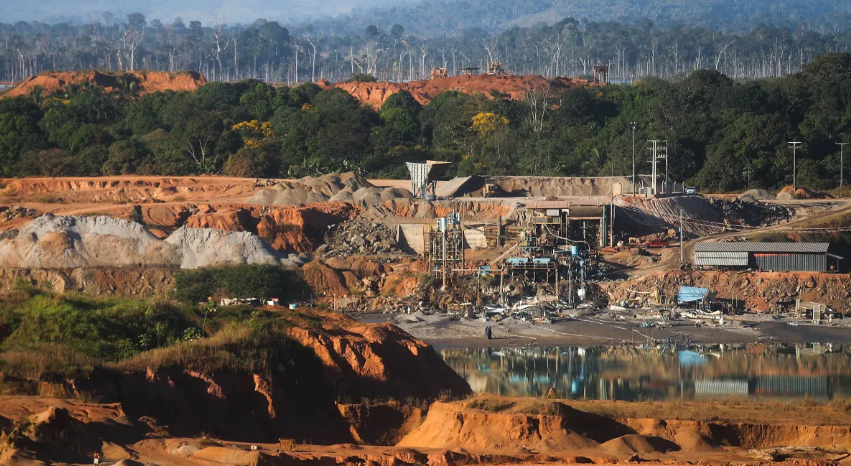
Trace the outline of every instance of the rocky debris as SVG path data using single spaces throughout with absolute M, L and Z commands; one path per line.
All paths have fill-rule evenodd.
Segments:
M 256 234 L 249 232 L 230 232 L 212 229 L 182 227 L 163 241 L 138 223 L 103 216 L 93 217 L 57 216 L 47 214 L 34 220 L 16 233 L 7 232 L 0 241 L 0 267 L 48 269 L 69 269 L 85 267 L 175 268 L 192 268 L 231 264 L 264 264 L 279 263 L 288 267 L 296 267 L 303 262 L 302 258 L 292 255 L 286 256 L 268 246 Z
M 36 217 L 39 213 L 37 210 L 21 206 L 13 205 L 8 206 L 0 206 L 0 224 L 11 221 L 11 220 Z
M 750 195 L 743 195 L 734 200 L 714 198 L 709 199 L 710 203 L 722 212 L 725 223 L 748 226 L 766 226 L 784 220 L 791 218 L 791 212 L 787 207 L 775 204 L 767 204 L 759 202 L 759 200 Z
M 330 256 L 348 256 L 362 254 L 397 254 L 401 252 L 397 247 L 396 232 L 386 225 L 372 222 L 360 217 L 339 225 L 330 232 L 328 240 L 325 245 L 319 248 L 317 252 Z

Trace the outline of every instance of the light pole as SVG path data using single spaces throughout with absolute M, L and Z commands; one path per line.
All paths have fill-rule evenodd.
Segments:
M 789 142 L 789 146 L 793 151 L 793 191 L 797 190 L 796 179 L 796 149 L 803 143 L 795 141 L 796 142 Z
M 841 143 L 836 143 L 836 145 L 840 146 L 840 191 L 843 187 L 843 183 L 844 157 L 843 158 L 844 152 L 844 146 L 850 143 L 843 142 Z
M 632 136 L 632 172 L 633 196 L 637 195 L 636 194 L 636 176 L 635 153 L 635 140 L 636 122 L 631 122 Z

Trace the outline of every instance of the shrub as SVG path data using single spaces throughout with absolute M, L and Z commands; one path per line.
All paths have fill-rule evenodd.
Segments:
M 191 317 L 186 311 L 172 304 L 156 301 L 102 299 L 73 295 L 37 294 L 14 308 L 0 307 L 0 321 L 12 331 L 2 344 L 4 350 L 26 352 L 53 342 L 90 358 L 105 360 L 116 360 L 134 355 L 138 352 L 171 344 L 181 339 L 186 328 L 192 327 Z
M 237 298 L 270 298 L 275 297 L 284 300 L 296 295 L 296 291 L 304 286 L 299 276 L 278 266 L 272 265 L 241 265 L 239 266 L 201 269 L 181 272 L 175 276 L 175 297 L 182 301 L 195 303 L 205 301 L 210 297 L 218 298 L 222 297 Z
M 349 81 L 350 82 L 361 82 L 365 83 L 368 82 L 377 82 L 376 78 L 370 74 L 364 73 L 353 73 Z

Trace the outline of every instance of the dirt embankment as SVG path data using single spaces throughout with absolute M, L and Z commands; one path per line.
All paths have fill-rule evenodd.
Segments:
M 158 236 L 164 237 L 177 228 L 185 226 L 189 228 L 206 228 L 230 232 L 249 232 L 257 235 L 268 243 L 273 249 L 283 252 L 311 252 L 323 243 L 329 226 L 340 224 L 355 217 L 359 211 L 354 205 L 340 202 L 273 208 L 234 204 L 216 205 L 205 204 L 161 205 L 149 205 L 141 207 L 143 222 Z M 121 213 L 122 218 L 129 218 L 132 208 L 128 208 Z
M 15 87 L 2 94 L 0 98 L 23 96 L 31 95 L 38 87 L 46 95 L 62 90 L 69 85 L 75 85 L 80 86 L 87 85 L 99 87 L 108 93 L 118 91 L 144 94 L 156 92 L 175 91 L 193 91 L 208 82 L 199 72 L 184 72 L 176 73 L 141 71 L 114 73 L 95 71 L 76 71 L 74 72 L 48 72 L 29 77 Z
M 578 410 L 563 402 L 483 396 L 464 401 L 432 404 L 423 422 L 423 408 L 391 402 L 366 405 L 339 405 L 330 412 L 347 432 L 325 430 L 322 442 L 281 450 L 279 444 L 252 439 L 249 443 L 234 442 L 233 438 L 213 437 L 214 431 L 203 438 L 174 438 L 180 427 L 166 426 L 158 419 L 134 416 L 118 405 L 84 404 L 48 398 L 0 397 L 0 421 L 4 429 L 1 458 L 5 464 L 48 464 L 62 458 L 66 462 L 81 463 L 97 449 L 105 460 L 127 466 L 144 463 L 155 464 L 295 465 L 330 466 L 349 464 L 367 464 L 375 466 L 435 466 L 529 464 L 634 464 L 638 462 L 658 465 L 715 464 L 771 464 L 801 466 L 825 466 L 841 464 L 851 443 L 848 425 L 804 425 L 788 423 L 736 422 L 647 418 L 616 418 Z M 207 397 L 232 392 L 233 387 L 215 386 L 204 379 L 197 389 L 208 387 Z M 253 402 L 259 411 L 268 409 L 263 400 L 239 399 L 242 409 Z M 328 444 L 337 432 L 357 443 Z M 310 429 L 315 417 L 296 420 L 295 427 Z M 395 447 L 369 445 L 387 445 L 398 434 L 405 435 Z M 234 423 L 239 428 L 256 413 Z M 255 428 L 249 424 L 246 434 L 253 433 Z M 193 406 L 198 400 L 184 400 Z M 181 381 L 170 390 L 184 386 Z
M 586 80 L 565 78 L 545 78 L 541 76 L 529 75 L 494 76 L 483 74 L 475 76 L 460 76 L 408 82 L 409 83 L 383 82 L 347 82 L 333 84 L 324 80 L 319 82 L 320 87 L 327 88 L 335 87 L 345 90 L 362 102 L 378 108 L 392 95 L 401 91 L 408 91 L 419 103 L 426 105 L 438 94 L 448 91 L 456 91 L 469 94 L 482 94 L 492 99 L 491 93 L 496 92 L 508 95 L 513 100 L 525 100 L 528 92 L 558 92 L 572 87 L 601 86 Z
M 848 312 L 851 295 L 851 278 L 847 275 L 801 272 L 790 272 L 786 273 L 768 272 L 678 271 L 667 271 L 628 281 L 603 283 L 599 285 L 603 293 L 607 295 L 610 303 L 619 303 L 627 298 L 631 291 L 650 292 L 655 289 L 669 300 L 675 299 L 680 286 L 695 286 L 709 288 L 716 298 L 728 301 L 736 300 L 750 310 L 761 312 L 775 312 L 782 306 L 794 306 L 795 300 L 819 302 L 839 311 Z
M 423 424 L 400 441 L 399 447 L 461 449 L 468 451 L 487 451 L 505 454 L 537 453 L 562 456 L 569 454 L 585 460 L 576 462 L 614 462 L 639 457 L 658 458 L 662 455 L 674 453 L 681 458 L 695 454 L 724 453 L 728 460 L 735 458 L 747 459 L 748 449 L 763 449 L 782 446 L 815 447 L 830 449 L 845 449 L 851 446 L 851 432 L 846 426 L 746 423 L 729 423 L 722 421 L 666 420 L 648 418 L 616 419 L 577 410 L 561 402 L 481 396 L 468 401 L 433 404 Z
M 414 260 L 402 260 L 392 263 L 383 263 L 360 256 L 351 257 L 333 257 L 321 260 L 315 260 L 305 265 L 302 269 L 305 280 L 313 291 L 316 298 L 335 302 L 339 309 L 358 308 L 369 303 L 362 298 L 374 298 L 380 296 L 390 298 L 409 298 L 416 295 L 421 290 L 420 275 L 428 271 L 428 263 L 422 259 Z
M 0 293 L 6 293 L 18 286 L 21 280 L 39 288 L 52 290 L 57 293 L 76 292 L 97 296 L 137 297 L 148 296 L 164 297 L 172 294 L 175 270 L 168 268 L 125 269 L 117 268 L 84 268 L 62 269 L 17 269 L 0 268 Z
M 0 179 L 0 200 L 5 203 L 40 203 L 50 205 L 95 203 L 110 203 L 179 202 L 192 201 L 209 203 L 215 200 L 233 199 L 241 201 L 258 189 L 273 181 L 239 178 L 200 176 L 196 177 L 155 177 L 121 176 L 117 177 L 76 178 L 38 178 Z
M 140 355 L 130 360 L 96 369 L 84 376 L 66 379 L 45 375 L 39 381 L 2 376 L 3 387 L 13 387 L 20 394 L 96 399 L 109 403 L 120 403 L 120 411 L 135 419 L 150 417 L 160 425 L 167 425 L 170 435 L 195 437 L 207 435 L 234 441 L 275 442 L 279 438 L 294 438 L 301 442 L 328 444 L 356 441 L 355 435 L 373 438 L 381 437 L 377 421 L 367 419 L 371 413 L 378 417 L 379 410 L 337 405 L 360 399 L 434 399 L 440 396 L 463 396 L 471 393 L 468 384 L 447 366 L 433 348 L 389 324 L 372 325 L 358 323 L 343 315 L 314 311 L 303 311 L 298 313 L 288 312 L 286 318 L 296 323 L 287 333 L 293 341 L 284 354 L 275 356 L 287 367 L 274 367 L 269 374 L 234 368 L 202 369 L 198 366 L 215 367 L 222 354 L 234 351 L 233 341 L 211 339 L 190 344 L 183 348 L 168 348 Z M 404 426 L 411 416 L 421 416 L 420 410 L 403 409 L 399 404 L 384 410 L 397 410 L 397 414 L 385 413 L 385 434 L 390 430 L 405 431 Z M 355 432 L 350 429 L 348 418 L 358 419 Z M 9 408 L 0 405 L 0 416 Z

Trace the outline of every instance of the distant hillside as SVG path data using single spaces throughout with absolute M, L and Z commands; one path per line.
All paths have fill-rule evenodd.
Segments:
M 120 91 L 138 94 L 143 94 L 161 91 L 178 91 L 195 90 L 208 82 L 201 74 L 194 72 L 168 73 L 164 72 L 136 72 L 108 73 L 96 71 L 78 71 L 76 72 L 49 72 L 30 77 L 25 80 L 15 87 L 2 94 L 2 97 L 13 97 L 32 94 L 36 89 L 40 89 L 43 94 L 50 94 L 63 89 L 70 85 L 75 86 L 96 86 L 102 88 L 107 92 Z
M 440 33 L 454 33 L 469 29 L 480 29 L 492 32 L 506 30 L 516 26 L 531 26 L 538 23 L 553 23 L 565 17 L 572 17 L 578 20 L 635 22 L 646 17 L 658 25 L 681 23 L 729 31 L 747 31 L 760 23 L 796 27 L 803 22 L 815 29 L 825 26 L 830 28 L 851 18 L 851 3 L 844 0 L 643 0 L 616 0 L 605 2 L 590 0 L 529 0 L 521 3 L 508 0 L 474 0 L 450 1 L 422 1 L 414 5 L 358 11 L 329 23 L 338 31 L 361 31 L 370 24 L 387 29 L 398 23 L 408 30 L 419 34 Z

